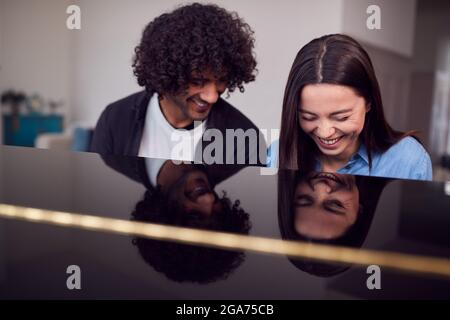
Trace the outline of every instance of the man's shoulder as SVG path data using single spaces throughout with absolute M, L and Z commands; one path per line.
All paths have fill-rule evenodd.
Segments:
M 222 134 L 225 139 L 232 138 L 231 140 L 227 140 L 223 147 L 227 149 L 229 145 L 234 147 L 234 152 L 230 154 L 225 150 L 227 164 L 229 160 L 234 161 L 233 163 L 237 163 L 266 166 L 266 144 L 264 135 L 255 124 L 240 111 L 225 100 L 221 99 L 220 98 L 214 106 L 208 118 L 207 129 L 218 129 Z M 243 148 L 236 145 L 235 142 L 236 137 L 240 142 L 245 141 L 245 145 Z M 229 130 L 234 131 L 230 137 L 229 135 Z M 244 130 L 244 134 L 242 135 L 240 130 Z M 257 140 L 253 140 L 254 136 Z M 244 138 L 244 141 L 239 137 Z
M 145 99 L 147 97 L 147 93 L 144 91 L 141 91 L 134 93 L 127 96 L 111 103 L 106 107 L 104 112 L 110 114 L 118 114 L 122 115 L 125 113 L 131 113 L 136 111 L 135 107 L 139 106 Z

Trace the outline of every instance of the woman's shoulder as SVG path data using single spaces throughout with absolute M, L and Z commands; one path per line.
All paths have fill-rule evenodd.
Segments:
M 380 156 L 379 166 L 384 167 L 390 167 L 401 178 L 405 178 L 427 180 L 432 180 L 432 169 L 431 160 L 429 155 L 421 143 L 413 137 L 409 136 L 402 139 L 392 146 Z
M 423 146 L 418 140 L 410 136 L 408 136 L 403 138 L 388 149 L 385 153 L 385 155 L 396 155 L 402 158 L 416 160 L 429 155 Z
M 267 151 L 267 167 L 274 168 L 278 167 L 278 162 L 279 144 L 279 140 L 274 140 L 270 145 Z

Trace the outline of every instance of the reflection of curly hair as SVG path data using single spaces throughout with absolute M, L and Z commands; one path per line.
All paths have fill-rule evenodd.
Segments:
M 193 77 L 206 70 L 210 70 L 213 75 L 225 81 L 229 92 L 237 88 L 242 92 L 244 91 L 243 84 L 254 80 L 256 63 L 252 50 L 254 46 L 253 32 L 248 24 L 241 20 L 235 12 L 231 13 L 215 5 L 204 5 L 195 3 L 191 5 L 181 7 L 172 12 L 161 15 L 148 24 L 143 33 L 141 42 L 135 49 L 135 55 L 133 63 L 134 73 L 140 85 L 145 87 L 147 92 L 178 94 L 187 89 Z
M 137 237 L 133 241 L 143 259 L 157 271 L 166 275 L 169 279 L 179 282 L 188 282 L 207 283 L 227 278 L 244 260 L 244 253 L 240 251 L 231 251 L 205 247 L 149 239 Z M 154 193 L 147 191 L 142 201 L 138 202 L 132 215 L 133 220 L 195 228 L 243 234 L 248 234 L 251 227 L 248 214 L 241 208 L 238 201 L 233 203 L 224 195 L 219 201 L 222 206 L 222 210 L 206 220 L 197 214 L 190 215 L 185 212 L 180 212 L 180 208 L 168 205 L 168 199 L 157 189 Z

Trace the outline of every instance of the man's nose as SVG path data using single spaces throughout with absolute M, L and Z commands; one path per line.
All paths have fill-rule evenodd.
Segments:
M 330 138 L 335 134 L 336 130 L 332 124 L 333 123 L 331 123 L 327 121 L 322 121 L 324 122 L 320 122 L 316 130 L 316 135 L 321 138 L 324 139 Z
M 197 198 L 196 202 L 198 206 L 199 211 L 206 215 L 211 215 L 215 199 L 214 195 L 211 193 L 207 193 L 203 195 L 202 195 Z
M 212 82 L 205 85 L 200 93 L 200 98 L 204 101 L 210 104 L 212 104 L 216 103 L 220 95 L 219 94 L 218 88 L 216 84 Z

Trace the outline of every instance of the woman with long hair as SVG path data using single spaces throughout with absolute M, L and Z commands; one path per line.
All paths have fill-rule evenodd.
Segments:
M 300 170 L 279 170 L 278 175 L 278 221 L 282 239 L 288 240 L 357 248 L 361 248 L 368 234 L 381 195 L 385 186 L 389 183 L 390 179 L 375 177 L 344 175 L 335 173 L 315 172 L 304 172 Z M 334 276 L 347 270 L 350 266 L 331 262 L 289 257 L 290 262 L 301 270 L 317 276 L 326 277 Z
M 289 75 L 284 96 L 279 147 L 275 144 L 268 153 L 272 167 L 278 160 L 279 168 L 309 170 L 411 179 L 432 180 L 432 169 L 430 157 L 417 138 L 414 131 L 403 132 L 394 130 L 387 122 L 384 115 L 382 100 L 378 83 L 370 57 L 358 42 L 346 35 L 334 34 L 314 39 L 302 48 L 296 56 Z

